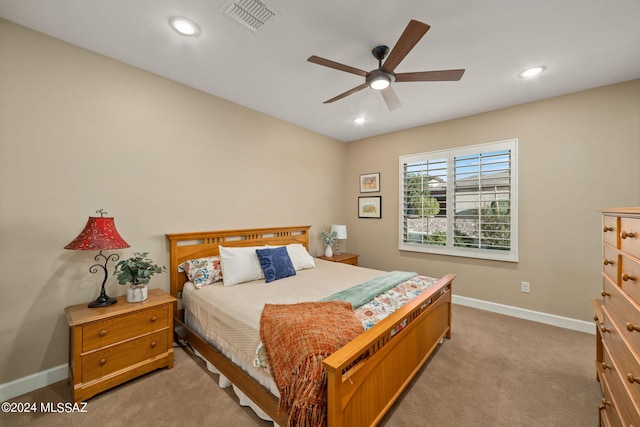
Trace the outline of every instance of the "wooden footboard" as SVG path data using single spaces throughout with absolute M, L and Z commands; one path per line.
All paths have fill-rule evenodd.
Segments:
M 451 289 L 455 274 L 449 274 L 401 308 L 327 358 L 324 363 L 328 373 L 328 427 L 367 426 L 377 424 L 428 359 L 443 338 L 451 338 Z M 167 234 L 170 244 L 171 294 L 180 300 L 186 275 L 177 272 L 177 266 L 185 260 L 218 254 L 218 246 L 281 245 L 292 243 L 301 243 L 308 249 L 308 226 L 302 226 L 193 233 Z M 278 424 L 284 426 L 287 420 L 277 415 L 278 399 L 183 323 L 183 311 L 179 309 L 175 312 L 176 338 L 185 341 L 199 352 Z
M 450 338 L 451 330 L 451 286 L 455 275 L 449 273 L 421 295 L 358 337 L 324 360 L 325 366 L 328 372 L 328 423 L 329 427 L 346 426 L 368 426 L 377 424 L 424 364 L 443 338 Z M 393 333 L 398 327 L 402 328 L 399 332 Z M 357 362 L 352 368 L 347 368 Z

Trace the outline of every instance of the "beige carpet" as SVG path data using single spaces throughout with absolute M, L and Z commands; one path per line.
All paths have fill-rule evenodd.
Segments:
M 601 398 L 600 387 L 595 375 L 595 336 L 456 305 L 453 310 L 452 340 L 446 340 L 380 425 L 389 427 L 402 426 L 490 426 L 581 427 L 598 426 L 598 403 Z M 252 411 L 237 404 L 237 399 L 229 389 L 219 389 L 215 376 L 204 370 L 202 362 L 176 347 L 174 370 L 161 369 L 88 400 L 85 413 L 64 413 L 0 414 L 0 426 L 178 426 L 269 426 L 273 424 L 258 419 Z M 11 400 L 14 402 L 35 402 L 37 407 L 46 402 L 71 402 L 71 394 L 66 380 Z

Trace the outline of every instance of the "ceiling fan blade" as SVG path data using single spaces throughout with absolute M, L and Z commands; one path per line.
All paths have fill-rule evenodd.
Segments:
M 399 73 L 395 75 L 395 82 L 409 82 L 432 81 L 457 81 L 461 79 L 465 71 L 464 69 L 456 69 L 454 70 L 449 70 L 429 71 L 419 72 Z
M 324 66 L 338 70 L 343 71 L 361 76 L 366 77 L 367 73 L 366 71 L 362 70 L 346 65 L 339 63 L 313 55 L 308 58 L 307 61 L 320 65 Z
M 424 35 L 429 30 L 430 26 L 419 21 L 411 20 L 389 54 L 381 69 L 387 72 L 393 72 L 398 65 L 413 48 Z
M 380 91 L 382 95 L 389 110 L 392 111 L 400 107 L 401 107 L 401 103 L 397 95 L 391 86 L 387 87 L 387 88 Z
M 335 101 L 339 100 L 347 96 L 357 92 L 369 86 L 365 83 L 362 84 L 341 94 L 333 98 L 323 102 L 326 104 L 327 103 L 331 103 Z

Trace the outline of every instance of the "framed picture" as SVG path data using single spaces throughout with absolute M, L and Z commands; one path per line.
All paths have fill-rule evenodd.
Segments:
M 369 192 L 380 192 L 380 173 L 371 173 L 369 174 L 364 174 L 360 175 L 360 193 Z
M 371 197 L 358 197 L 358 218 L 381 218 L 381 196 L 375 196 Z

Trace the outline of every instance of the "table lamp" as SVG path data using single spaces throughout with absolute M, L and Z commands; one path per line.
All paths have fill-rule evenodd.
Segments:
M 338 255 L 341 253 L 339 245 L 339 241 L 342 240 L 347 239 L 347 230 L 346 225 L 337 225 L 333 224 L 335 225 L 331 225 L 331 232 L 335 232 L 336 234 L 336 254 Z
M 88 307 L 93 308 L 109 306 L 117 302 L 117 298 L 109 297 L 105 291 L 105 286 L 108 276 L 107 265 L 108 261 L 116 262 L 120 258 L 116 253 L 108 256 L 103 255 L 102 251 L 105 250 L 129 248 L 130 246 L 119 234 L 115 226 L 114 217 L 104 217 L 108 213 L 101 209 L 95 212 L 100 214 L 100 217 L 90 217 L 81 233 L 70 243 L 64 247 L 64 249 L 79 250 L 99 250 L 99 254 L 94 257 L 96 263 L 104 258 L 104 265 L 100 263 L 95 264 L 90 267 L 89 271 L 93 274 L 98 273 L 98 266 L 103 270 L 104 276 L 99 297 L 95 300 L 89 303 Z

